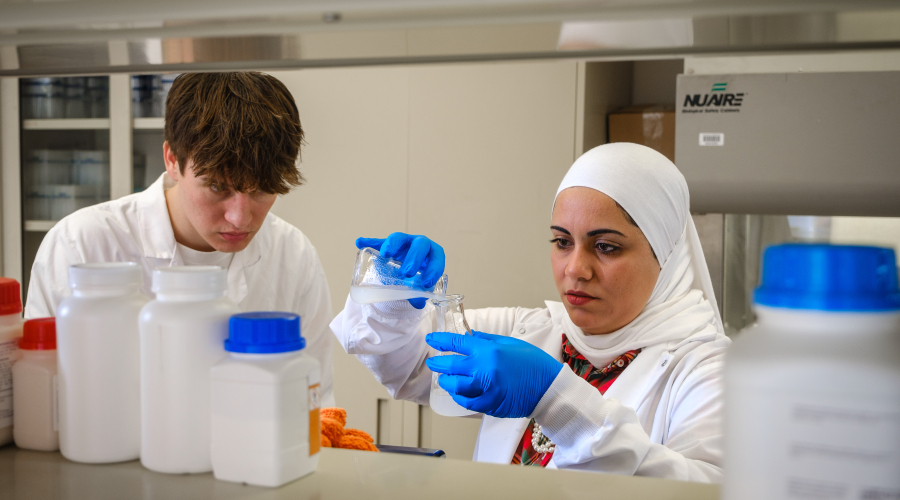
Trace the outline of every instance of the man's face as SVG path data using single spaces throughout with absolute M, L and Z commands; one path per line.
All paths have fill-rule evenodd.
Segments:
M 276 199 L 277 194 L 260 192 L 244 193 L 234 191 L 230 186 L 213 183 L 205 177 L 195 177 L 189 160 L 182 174 L 167 144 L 164 147 L 168 174 L 177 184 L 166 192 L 167 203 L 177 242 L 196 250 L 205 251 L 238 252 L 246 248 L 258 231 Z

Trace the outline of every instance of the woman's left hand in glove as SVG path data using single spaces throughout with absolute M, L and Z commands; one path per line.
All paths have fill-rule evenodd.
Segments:
M 426 342 L 438 351 L 459 353 L 463 355 L 434 356 L 425 361 L 432 371 L 441 373 L 438 384 L 448 392 L 458 404 L 470 410 L 501 418 L 517 418 L 529 416 L 563 367 L 561 363 L 536 346 L 515 338 L 488 334 L 476 331 L 470 336 L 444 332 L 434 332 L 426 336 Z

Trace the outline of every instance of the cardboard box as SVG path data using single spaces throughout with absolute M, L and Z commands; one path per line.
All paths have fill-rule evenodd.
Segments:
M 655 105 L 643 105 L 639 106 L 632 106 L 612 112 L 608 115 L 608 128 L 609 142 L 630 142 L 645 145 L 658 151 L 674 162 L 675 136 L 675 116 L 674 107 Z

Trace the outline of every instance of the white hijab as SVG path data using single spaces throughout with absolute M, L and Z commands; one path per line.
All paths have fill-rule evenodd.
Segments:
M 661 271 L 648 303 L 634 320 L 617 331 L 602 335 L 587 335 L 566 316 L 563 327 L 574 347 L 596 367 L 604 366 L 624 352 L 665 342 L 680 341 L 700 333 L 723 332 L 722 321 L 718 311 L 710 277 L 697 232 L 689 211 L 689 195 L 686 181 L 675 165 L 663 155 L 645 146 L 629 143 L 613 143 L 597 147 L 587 152 L 575 161 L 560 185 L 557 194 L 570 187 L 586 187 L 602 192 L 617 202 L 630 214 L 649 242 L 659 260 Z

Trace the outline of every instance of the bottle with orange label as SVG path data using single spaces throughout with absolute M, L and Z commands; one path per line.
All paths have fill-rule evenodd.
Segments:
M 319 416 L 320 405 L 319 390 L 321 371 L 319 362 L 304 352 L 305 340 L 301 335 L 301 319 L 296 314 L 275 312 L 256 312 L 235 315 L 230 318 L 229 337 L 224 343 L 229 356 L 211 368 L 212 414 L 212 462 L 214 475 L 217 479 L 263 486 L 277 487 L 313 472 L 317 466 L 320 443 Z

